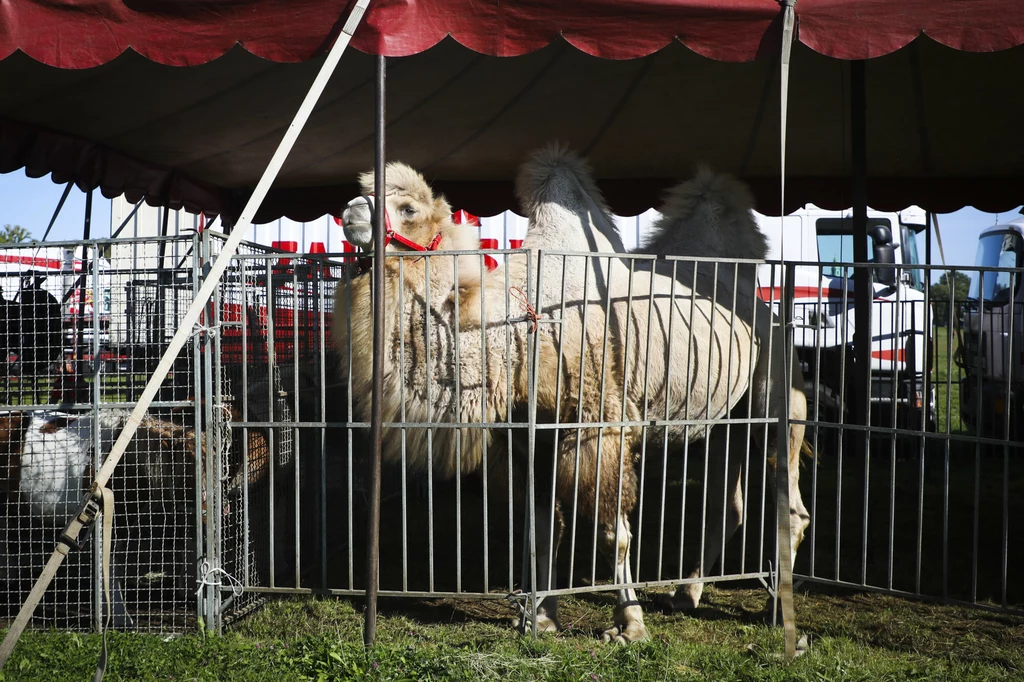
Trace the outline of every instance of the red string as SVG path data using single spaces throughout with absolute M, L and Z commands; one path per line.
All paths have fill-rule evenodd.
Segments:
M 535 309 L 530 304 L 526 295 L 519 286 L 514 286 L 509 289 L 510 294 L 520 303 L 521 308 L 525 313 L 528 320 L 532 323 L 530 330 L 531 333 L 535 332 L 538 325 L 539 317 Z

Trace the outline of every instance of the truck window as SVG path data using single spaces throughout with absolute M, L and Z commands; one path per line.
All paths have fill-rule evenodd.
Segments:
M 853 221 L 851 216 L 842 218 L 819 218 L 815 222 L 819 259 L 823 263 L 834 263 L 833 267 L 823 266 L 823 276 L 842 277 L 853 277 L 853 268 L 843 267 L 839 264 L 854 262 L 853 235 Z M 872 226 L 881 225 L 891 229 L 891 222 L 884 218 L 873 218 L 869 217 L 867 222 L 869 231 Z M 868 234 L 867 242 L 868 258 L 867 262 L 873 262 L 873 240 Z
M 921 264 L 918 250 L 916 234 L 912 229 L 905 225 L 901 225 L 901 250 L 903 254 L 902 262 L 908 264 Z M 924 291 L 924 271 L 920 269 L 911 269 L 906 271 L 910 277 L 912 287 L 922 292 Z
M 999 267 L 1014 268 L 1021 267 L 1024 253 L 1024 241 L 1017 233 L 1009 231 L 985 234 L 979 240 L 976 255 L 975 265 L 979 267 Z M 979 271 L 970 272 L 971 282 L 968 297 L 973 300 L 979 300 L 993 304 L 1005 304 L 1012 299 L 1011 284 L 1011 273 L 1015 278 L 1015 289 L 1019 290 L 1022 277 L 1021 273 L 997 272 L 984 272 L 984 290 L 982 291 L 982 277 Z

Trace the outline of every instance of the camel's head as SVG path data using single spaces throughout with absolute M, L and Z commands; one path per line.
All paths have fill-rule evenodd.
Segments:
M 421 174 L 403 163 L 393 162 L 387 164 L 385 174 L 386 213 L 385 228 L 388 234 L 386 245 L 389 249 L 407 250 L 416 248 L 413 244 L 429 249 L 436 248 L 438 236 L 443 228 L 450 225 L 451 208 L 443 197 L 435 197 Z M 372 222 L 374 207 L 374 173 L 370 171 L 360 175 L 361 190 L 364 194 L 350 201 L 342 215 L 344 230 L 347 241 L 367 251 L 373 248 L 373 235 Z

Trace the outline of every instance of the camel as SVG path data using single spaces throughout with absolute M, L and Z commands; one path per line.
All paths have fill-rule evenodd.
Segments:
M 385 421 L 459 423 L 459 428 L 385 429 L 384 456 L 394 462 L 406 455 L 409 465 L 448 476 L 479 471 L 485 446 L 501 446 L 482 424 L 507 419 L 534 400 L 537 422 L 563 425 L 557 433 L 553 486 L 538 485 L 535 507 L 537 535 L 537 586 L 551 590 L 563 512 L 596 520 L 599 544 L 614 566 L 616 584 L 631 584 L 629 519 L 638 495 L 633 453 L 646 435 L 678 444 L 704 437 L 706 429 L 678 423 L 684 420 L 713 420 L 727 416 L 746 397 L 753 415 L 778 416 L 785 384 L 770 379 L 781 374 L 781 356 L 764 348 L 773 331 L 768 313 L 747 321 L 735 317 L 728 296 L 714 297 L 653 269 L 631 269 L 613 253 L 624 250 L 583 160 L 554 146 L 532 155 L 517 177 L 517 195 L 531 221 L 523 246 L 530 258 L 510 258 L 505 270 L 488 275 L 482 265 L 467 267 L 441 253 L 386 260 Z M 442 250 L 465 248 L 446 214 L 447 205 L 433 197 L 423 178 L 409 167 L 391 163 L 387 171 L 387 215 L 409 242 Z M 365 419 L 369 409 L 371 351 L 369 278 L 361 277 L 337 288 L 333 337 L 352 382 L 357 417 Z M 631 642 L 648 637 L 634 589 L 621 588 L 612 626 L 601 635 L 607 641 Z M 344 219 L 348 241 L 369 248 L 370 199 L 360 197 L 349 203 Z M 556 285 L 540 286 L 537 310 L 523 319 L 511 319 L 508 291 L 537 291 L 540 277 Z M 529 617 L 541 631 L 557 629 L 557 602 L 549 595 Z M 640 415 L 667 422 L 653 429 L 640 425 Z M 774 438 L 767 432 L 759 440 L 774 454 Z M 529 372 L 542 377 L 530 396 Z M 361 177 L 364 191 L 370 192 L 372 173 Z M 467 308 L 458 301 L 479 292 Z M 564 252 L 540 258 L 540 249 Z M 516 453 L 504 453 L 510 469 Z
M 668 191 L 650 237 L 636 252 L 695 257 L 716 257 L 738 260 L 766 260 L 769 247 L 752 214 L 753 198 L 747 186 L 729 174 L 715 173 L 705 167 L 700 167 L 694 179 L 679 184 Z M 726 500 L 728 505 L 724 528 L 716 527 L 711 541 L 706 543 L 704 556 L 688 577 L 693 581 L 704 575 L 717 562 L 723 531 L 727 542 L 739 527 L 743 515 L 741 479 L 742 457 L 729 456 L 727 471 L 714 468 L 713 491 L 708 494 L 708 502 Z M 792 556 L 795 562 L 797 549 L 810 522 L 810 516 L 802 500 L 799 485 L 800 454 L 812 454 L 805 438 L 805 424 L 790 423 L 789 490 Z M 744 314 L 749 314 L 751 305 L 766 314 L 769 305 L 753 298 L 757 285 L 756 265 L 737 264 L 719 268 L 719 283 L 743 293 Z M 807 420 L 807 401 L 804 389 L 804 378 L 799 364 L 794 362 L 791 368 L 789 406 L 789 419 L 799 422 Z M 670 610 L 695 608 L 699 603 L 703 587 L 702 582 L 690 582 L 671 592 L 663 602 Z M 773 351 L 781 352 L 785 340 L 780 328 L 774 327 Z M 721 518 L 721 509 L 707 512 L 706 518 Z M 683 267 L 685 280 L 692 277 L 692 268 Z

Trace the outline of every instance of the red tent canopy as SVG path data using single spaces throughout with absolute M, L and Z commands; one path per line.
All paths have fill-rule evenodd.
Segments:
M 525 151 L 556 136 L 589 154 L 612 207 L 625 214 L 656 204 L 660 190 L 702 160 L 749 180 L 764 211 L 778 211 L 778 72 L 781 7 L 772 0 L 373 0 L 369 10 L 343 62 L 259 216 L 263 220 L 284 214 L 301 219 L 335 210 L 351 192 L 355 174 L 372 163 L 372 61 L 365 53 L 395 56 L 389 76 L 389 155 L 416 164 L 459 205 L 484 215 L 513 205 L 509 181 Z M 19 169 L 138 199 L 218 213 L 236 211 L 258 177 L 352 4 L 343 0 L 98 0 L 87 2 L 21 0 L 0 4 L 0 172 Z M 868 59 L 868 201 L 879 208 L 917 203 L 942 211 L 969 204 L 998 211 L 1021 203 L 1024 96 L 1018 83 L 1024 66 L 1024 13 L 1018 0 L 799 0 L 796 4 L 798 42 L 792 64 L 787 190 L 794 204 L 849 205 L 849 64 L 838 60 Z

